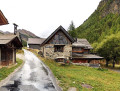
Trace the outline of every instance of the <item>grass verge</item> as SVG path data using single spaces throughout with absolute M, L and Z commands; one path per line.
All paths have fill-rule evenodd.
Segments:
M 15 52 L 18 54 L 24 54 L 24 51 L 21 49 L 19 49 Z
M 76 66 L 72 65 L 68 66 L 68 65 L 63 66 L 57 63 L 52 60 L 47 59 L 43 58 L 41 58 L 37 53 L 36 54 L 34 50 L 29 50 L 35 53 L 46 65 L 50 68 L 55 76 L 58 80 L 59 81 L 59 85 L 63 88 L 63 91 L 67 91 L 69 87 L 76 87 L 78 91 L 120 91 L 120 73 L 115 72 L 107 69 L 101 69 L 88 67 L 80 66 Z M 94 88 L 89 89 L 87 88 L 83 88 L 81 85 L 83 84 L 87 84 L 93 87 Z
M 107 67 L 106 68 L 106 64 L 101 64 L 102 67 L 105 68 L 118 70 L 120 69 L 120 64 L 115 64 L 115 65 L 114 69 L 112 64 L 107 65 L 109 66 Z
M 17 58 L 16 60 L 17 64 L 18 65 L 13 66 L 9 68 L 10 67 L 4 67 L 0 69 L 0 81 L 4 79 L 11 73 L 24 62 L 22 60 Z

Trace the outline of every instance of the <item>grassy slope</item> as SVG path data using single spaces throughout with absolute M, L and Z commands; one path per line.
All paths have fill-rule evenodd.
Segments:
M 88 91 L 86 90 L 93 91 L 119 91 L 120 89 L 120 73 L 118 73 L 105 69 L 100 70 L 100 69 L 93 68 L 81 66 L 72 66 L 74 65 L 66 66 L 62 66 L 52 60 L 45 59 L 40 57 L 38 54 L 33 51 L 31 52 L 33 52 L 47 65 L 48 65 L 54 74 L 56 78 L 60 81 L 60 85 L 63 89 L 63 91 L 68 91 L 66 90 L 70 87 L 74 87 L 78 88 L 78 91 Z M 92 86 L 94 88 L 90 89 L 82 88 L 81 85 L 83 83 L 88 84 Z
M 82 90 L 85 91 L 83 90 L 99 91 L 119 91 L 120 89 L 120 83 L 119 78 L 120 80 L 120 74 L 118 73 L 112 72 L 108 70 L 99 70 L 94 68 L 79 66 L 72 66 L 74 65 L 68 66 L 61 66 L 56 63 L 52 62 L 54 61 L 48 60 L 44 60 L 44 61 L 50 68 L 53 72 L 56 77 L 60 80 L 60 85 L 64 90 L 65 91 L 70 87 L 76 87 L 80 90 L 78 91 Z M 94 88 L 90 89 L 86 89 L 81 87 L 82 82 L 83 83 L 88 84 L 92 86 Z
M 16 62 L 17 60 L 17 65 L 14 66 L 9 68 L 8 67 L 4 67 L 0 69 L 0 81 L 4 79 L 11 73 L 24 62 L 22 60 L 17 58 Z

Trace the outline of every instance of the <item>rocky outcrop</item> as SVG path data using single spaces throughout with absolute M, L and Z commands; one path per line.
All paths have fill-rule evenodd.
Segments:
M 104 17 L 109 14 L 111 13 L 116 14 L 120 14 L 120 0 L 102 0 L 99 5 L 97 10 L 100 12 L 101 12 L 101 16 Z
M 34 37 L 38 37 L 33 33 L 24 29 L 18 29 L 17 32 L 21 32 L 20 33 L 25 35 L 27 36 Z

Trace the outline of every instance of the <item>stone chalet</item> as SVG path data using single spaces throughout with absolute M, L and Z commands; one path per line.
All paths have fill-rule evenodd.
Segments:
M 78 39 L 74 40 L 65 29 L 61 26 L 59 26 L 53 33 L 40 44 L 40 53 L 42 53 L 43 57 L 50 59 L 53 59 L 57 61 L 58 62 L 62 62 L 66 60 L 72 60 L 72 62 L 77 63 L 99 63 L 99 59 L 100 60 L 104 58 L 96 55 L 90 54 L 90 50 L 93 49 L 89 43 L 86 39 Z

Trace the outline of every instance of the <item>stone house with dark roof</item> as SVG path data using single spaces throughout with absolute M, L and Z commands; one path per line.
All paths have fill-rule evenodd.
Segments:
M 45 58 L 55 59 L 56 61 L 61 62 L 65 61 L 66 60 L 72 60 L 72 62 L 77 63 L 91 63 L 89 62 L 95 63 L 99 63 L 99 61 L 97 61 L 102 59 L 104 58 L 96 55 L 90 54 L 90 50 L 93 49 L 89 42 L 85 39 L 80 39 L 74 40 L 65 29 L 61 26 L 59 26 L 53 33 L 40 44 L 41 50 L 40 50 Z
M 40 50 L 39 54 L 46 58 L 50 59 L 54 59 L 55 60 L 58 62 L 62 62 L 66 60 L 70 60 L 74 63 L 99 63 L 99 59 L 100 60 L 104 58 L 96 55 L 90 54 L 90 50 L 92 50 L 93 49 L 89 42 L 85 39 L 73 39 L 65 29 L 61 26 L 59 26 L 49 37 L 45 39 L 39 38 L 29 38 L 28 41 L 29 48 L 35 49 L 39 49 Z
M 74 42 L 73 38 L 68 34 L 68 32 L 61 26 L 59 27 L 47 38 L 46 39 L 41 45 L 41 50 L 43 54 L 44 57 L 59 60 L 57 59 L 61 60 L 65 59 L 69 59 L 70 55 L 71 57 L 72 47 L 72 43 Z

